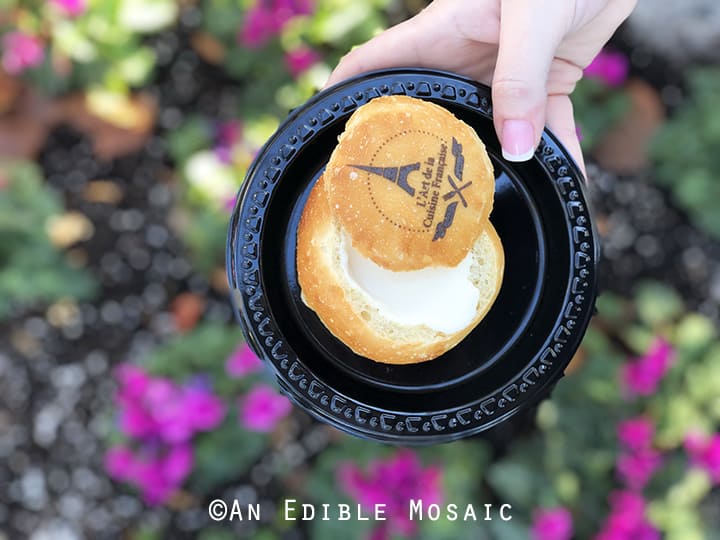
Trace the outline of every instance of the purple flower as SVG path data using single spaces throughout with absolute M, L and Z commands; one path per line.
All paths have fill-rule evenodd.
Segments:
M 720 433 L 716 433 L 711 437 L 705 437 L 695 434 L 690 434 L 685 438 L 684 447 L 690 459 L 692 465 L 703 469 L 706 471 L 715 485 L 720 485 Z
M 622 85 L 627 78 L 629 69 L 629 63 L 627 57 L 621 53 L 610 51 L 603 49 L 585 69 L 584 74 L 586 77 L 598 80 L 610 87 L 616 87 Z
M 292 406 L 287 397 L 279 394 L 272 388 L 266 385 L 257 385 L 248 392 L 239 402 L 239 411 L 240 423 L 246 428 L 253 431 L 266 432 L 272 431 L 280 421 L 290 413 Z
M 43 45 L 41 41 L 38 37 L 18 31 L 13 31 L 4 35 L 2 39 L 2 46 L 3 50 L 2 63 L 4 69 L 10 74 L 19 74 L 28 68 L 34 67 L 40 64 L 44 57 Z
M 105 456 L 105 467 L 109 475 L 116 480 L 126 482 L 138 488 L 147 504 L 156 505 L 166 502 L 181 485 L 192 470 L 193 462 L 193 454 L 192 447 L 186 443 L 177 445 L 153 447 L 149 446 L 141 447 L 136 453 L 124 446 L 116 446 L 109 449 Z
M 227 121 L 219 124 L 216 129 L 215 138 L 215 145 L 214 149 L 216 154 L 221 161 L 226 164 L 232 163 L 233 150 L 235 145 L 242 139 L 243 127 L 239 121 Z
M 642 490 L 662 464 L 662 457 L 660 453 L 651 449 L 644 449 L 639 451 L 628 453 L 624 453 L 619 456 L 616 465 L 617 471 L 620 478 L 628 488 L 639 491 Z
M 375 529 L 372 538 L 381 539 L 389 538 L 393 535 L 410 536 L 416 532 L 417 523 L 409 519 L 407 508 L 411 499 L 422 499 L 425 505 L 440 504 L 442 500 L 441 477 L 441 470 L 434 466 L 423 468 L 417 455 L 410 450 L 402 449 L 389 459 L 383 460 L 376 460 L 370 463 L 365 471 L 350 462 L 339 466 L 336 472 L 337 480 L 345 492 L 367 509 L 371 509 L 377 504 L 385 504 L 385 513 L 387 520 L 384 525 Z
M 229 212 L 232 212 L 237 202 L 237 195 L 230 197 L 225 201 L 224 205 L 224 209 Z M 228 368 L 228 367 L 227 363 L 226 366 L 226 372 Z M 232 374 L 228 372 L 228 373 L 232 375 Z
M 533 515 L 533 522 L 531 528 L 531 535 L 534 540 L 570 540 L 573 535 L 573 528 L 572 517 L 569 511 L 561 506 L 556 508 L 542 509 L 536 510 Z
M 646 507 L 644 498 L 638 493 L 630 491 L 618 491 L 611 494 L 609 498 L 610 506 L 610 513 L 600 532 L 596 537 L 596 540 L 659 540 L 661 534 L 646 520 L 645 511 Z
M 670 343 L 660 337 L 657 337 L 646 354 L 638 359 L 629 362 L 622 367 L 621 374 L 621 382 L 624 389 L 629 396 L 647 396 L 652 394 L 656 391 L 659 384 L 671 366 L 674 360 L 674 351 Z
M 246 342 L 239 346 L 227 360 L 225 365 L 226 371 L 230 376 L 239 378 L 261 370 L 263 366 L 262 362 L 249 347 Z
M 239 43 L 250 48 L 257 48 L 262 46 L 271 38 L 281 32 L 289 20 L 299 15 L 305 15 L 312 12 L 312 2 L 305 0 L 262 0 L 256 2 L 254 6 L 247 11 L 243 25 L 238 36 Z
M 290 51 L 285 54 L 285 63 L 289 72 L 296 78 L 307 70 L 320 60 L 320 57 L 318 53 L 309 47 L 302 46 Z
M 76 17 L 82 14 L 86 10 L 87 4 L 86 0 L 50 0 L 51 3 L 59 9 L 63 13 L 70 17 Z
M 646 417 L 641 416 L 632 418 L 620 423 L 617 428 L 618 439 L 624 448 L 631 451 L 640 451 L 651 447 L 654 434 L 654 427 L 651 420 Z

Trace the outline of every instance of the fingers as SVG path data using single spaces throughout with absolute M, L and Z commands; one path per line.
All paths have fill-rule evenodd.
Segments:
M 573 3 L 565 0 L 501 0 L 500 35 L 498 57 L 492 85 L 494 122 L 502 147 L 504 157 L 511 161 L 525 161 L 531 158 L 541 135 L 545 122 L 548 75 L 555 51 L 568 27 L 572 16 L 568 11 Z
M 572 102 L 567 95 L 553 95 L 548 97 L 546 109 L 547 125 L 551 132 L 556 136 L 571 155 L 580 169 L 583 175 L 587 177 L 579 139 L 574 118 Z

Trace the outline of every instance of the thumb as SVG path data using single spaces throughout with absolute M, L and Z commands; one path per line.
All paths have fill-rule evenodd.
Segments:
M 572 4 L 564 0 L 557 2 L 550 0 L 502 0 L 501 6 L 499 48 L 497 62 L 492 82 L 493 112 L 495 125 L 502 147 L 503 157 L 510 161 L 526 161 L 532 157 L 545 125 L 548 75 L 556 49 L 563 37 L 562 4 Z

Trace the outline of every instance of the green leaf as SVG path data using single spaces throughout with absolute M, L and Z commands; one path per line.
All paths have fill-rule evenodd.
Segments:
M 236 415 L 230 414 L 219 429 L 198 436 L 195 441 L 195 466 L 189 482 L 193 489 L 204 494 L 210 493 L 213 489 L 241 476 L 254 464 L 263 452 L 269 440 L 268 434 L 247 431 L 238 424 Z
M 637 309 L 640 320 L 649 326 L 654 327 L 662 323 L 669 322 L 679 316 L 682 311 L 684 306 L 682 301 L 678 295 L 670 288 L 657 282 L 646 281 L 641 283 L 637 286 L 635 296 Z
M 230 378 L 225 371 L 225 364 L 228 357 L 243 341 L 241 330 L 235 326 L 213 323 L 205 323 L 197 326 L 191 332 L 179 336 L 151 351 L 142 364 L 153 374 L 167 376 L 177 381 L 183 382 L 199 374 L 209 375 L 212 380 L 213 389 L 219 394 L 228 397 L 235 397 L 255 380 L 254 376 L 241 379 Z
M 9 316 L 13 310 L 51 303 L 64 298 L 79 300 L 93 297 L 99 285 L 87 271 L 74 267 L 66 261 L 63 253 L 50 242 L 45 227 L 50 218 L 61 213 L 62 209 L 58 196 L 42 181 L 39 169 L 34 164 L 23 162 L 0 162 L 0 176 L 7 178 L 7 185 L 0 189 L 0 319 Z

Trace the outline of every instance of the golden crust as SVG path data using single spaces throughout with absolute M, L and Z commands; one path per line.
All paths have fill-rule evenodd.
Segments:
M 492 166 L 484 146 L 475 131 L 444 108 L 429 102 L 405 96 L 383 96 L 370 101 L 351 116 L 327 165 L 325 187 L 333 213 L 353 240 L 353 245 L 359 252 L 384 268 L 395 271 L 415 270 L 431 265 L 454 266 L 461 261 L 487 224 L 492 207 L 494 191 L 494 176 Z
M 494 288 L 487 296 L 472 322 L 463 331 L 451 335 L 430 331 L 427 340 L 411 342 L 387 337 L 374 330 L 365 319 L 355 312 L 333 261 L 333 254 L 340 239 L 340 225 L 334 218 L 327 200 L 325 182 L 322 177 L 311 191 L 299 223 L 297 239 L 297 272 L 303 300 L 318 316 L 328 330 L 357 354 L 376 361 L 391 364 L 405 364 L 416 363 L 436 358 L 459 343 L 483 318 L 492 305 L 499 291 L 502 280 L 504 261 L 503 249 L 499 238 L 489 221 L 481 233 L 482 240 L 492 245 L 491 252 L 495 255 L 493 280 Z

